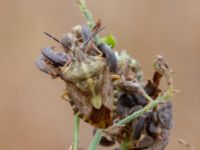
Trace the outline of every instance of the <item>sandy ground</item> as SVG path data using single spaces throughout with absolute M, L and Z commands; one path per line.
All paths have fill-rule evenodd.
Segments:
M 68 103 L 62 100 L 59 96 L 61 92 L 64 88 L 64 84 L 59 80 L 52 80 L 46 75 L 38 71 L 35 66 L 35 60 L 38 56 L 42 47 L 55 44 L 56 43 L 43 35 L 43 31 L 48 31 L 57 37 L 61 37 L 63 33 L 70 31 L 71 26 L 85 22 L 78 8 L 75 4 L 75 0 L 36 0 L 32 1 L 28 0 L 0 0 L 0 66 L 1 70 L 0 79 L 0 150 L 67 150 L 72 141 L 72 124 L 73 120 L 72 111 Z M 175 72 L 174 77 L 175 85 L 181 92 L 173 99 L 174 103 L 174 120 L 175 124 L 167 150 L 179 150 L 186 149 L 177 143 L 179 138 L 185 139 L 199 149 L 200 145 L 199 141 L 200 137 L 200 103 L 199 99 L 200 89 L 200 58 L 200 0 L 142 0 L 138 1 L 134 0 L 100 0 L 96 1 L 88 0 L 89 6 L 94 13 L 96 19 L 101 18 L 103 23 L 107 28 L 102 32 L 102 36 L 111 33 L 117 37 L 117 50 L 126 49 L 131 55 L 139 60 L 145 72 L 145 79 L 149 79 L 153 73 L 152 64 L 157 54 L 161 54 L 166 57 Z M 80 145 L 86 148 L 90 142 L 92 129 L 89 125 L 81 122 L 80 141 Z M 105 148 L 99 148 L 100 150 Z

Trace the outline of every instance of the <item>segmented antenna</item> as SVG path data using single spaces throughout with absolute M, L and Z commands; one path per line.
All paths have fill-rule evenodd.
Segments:
M 68 49 L 69 49 L 69 48 L 65 46 L 62 42 L 55 37 L 50 34 L 46 32 L 44 32 L 44 34 L 51 38 L 60 44 L 64 47 Z
M 95 32 L 93 32 L 90 38 L 86 41 L 85 40 L 85 44 L 84 42 L 82 48 L 86 48 L 85 47 L 96 35 L 104 29 L 107 28 L 105 26 L 99 29 Z
M 88 40 L 84 42 L 82 48 L 86 48 L 85 47 L 96 35 L 104 29 L 105 29 L 105 26 L 99 29 L 95 32 L 93 32 L 91 36 Z M 57 38 L 46 32 L 44 32 L 44 34 L 51 38 L 62 45 L 64 47 L 68 49 L 70 48 L 68 47 L 67 47 L 59 40 Z

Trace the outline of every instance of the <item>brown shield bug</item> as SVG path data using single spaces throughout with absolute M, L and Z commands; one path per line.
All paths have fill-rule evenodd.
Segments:
M 101 56 L 100 51 L 97 47 L 91 49 L 91 47 L 86 45 L 94 44 L 92 40 L 96 33 L 90 33 L 90 31 L 86 25 L 84 25 L 79 28 L 74 28 L 73 33 L 66 34 L 61 41 L 47 33 L 44 33 L 63 45 L 64 52 L 57 52 L 50 48 L 46 48 L 42 49 L 42 56 L 38 59 L 36 63 L 39 69 L 44 72 L 48 73 L 54 77 L 59 77 L 66 82 L 66 88 L 62 96 L 63 98 L 67 98 L 72 106 L 75 114 L 77 112 L 79 116 L 91 124 L 95 127 L 100 128 L 105 128 L 113 123 L 112 114 L 115 109 L 113 93 L 113 85 L 109 68 L 108 62 L 105 58 Z M 90 54 L 84 49 L 88 49 L 91 51 L 97 51 L 97 52 Z M 99 30 L 95 31 L 99 33 Z

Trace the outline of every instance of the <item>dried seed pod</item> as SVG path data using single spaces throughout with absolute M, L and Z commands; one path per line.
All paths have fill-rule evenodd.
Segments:
M 41 57 L 40 55 L 36 61 L 36 65 L 39 70 L 43 72 L 48 73 L 48 71 L 46 63 L 44 61 L 45 57 L 41 55 Z
M 173 118 L 172 113 L 172 102 L 169 101 L 165 103 L 160 106 L 157 112 L 158 117 L 159 121 L 165 128 L 170 129 L 173 127 L 172 116 Z
M 172 103 L 170 102 L 165 102 L 167 103 L 160 104 L 157 111 L 153 112 L 152 111 L 149 115 L 149 119 L 147 127 L 147 132 L 150 136 L 155 137 L 163 132 L 163 130 L 169 130 L 173 127 L 172 116 Z
M 72 50 L 75 44 L 76 39 L 74 35 L 70 33 L 66 34 L 64 34 L 62 40 L 61 38 L 61 42 L 65 49 L 64 50 L 68 52 L 68 51 Z
M 146 121 L 146 117 L 142 117 L 144 116 L 140 117 L 136 122 L 137 123 L 133 125 L 134 131 L 132 139 L 135 140 L 139 140 L 145 127 Z
M 138 145 L 133 148 L 129 150 L 150 150 L 148 148 L 152 147 L 154 145 L 155 139 L 150 136 L 147 135 L 143 137 L 142 140 L 137 143 L 137 144 Z
M 113 50 L 108 46 L 103 43 L 102 43 L 98 45 L 98 47 L 102 52 L 105 56 L 109 66 L 111 72 L 112 72 L 116 73 L 117 71 L 117 59 L 115 54 Z
M 123 92 L 125 93 L 120 94 L 118 98 L 117 106 L 117 110 L 118 114 L 119 114 L 124 117 L 125 117 L 129 114 L 134 112 L 135 111 L 136 111 L 135 107 L 138 106 L 140 107 L 138 108 L 141 108 L 147 104 L 147 101 L 141 93 L 136 93 L 130 94 Z
M 68 59 L 67 56 L 67 54 L 63 52 L 57 52 L 52 50 L 51 48 L 47 47 L 45 49 L 44 47 L 41 51 L 44 56 L 52 62 L 55 64 L 53 65 L 60 66 L 64 66 Z
M 82 35 L 83 42 L 85 42 L 89 40 L 91 38 L 92 34 L 90 30 L 87 25 L 82 25 L 81 30 L 81 37 Z
M 136 104 L 144 106 L 147 104 L 147 101 L 145 97 L 140 93 L 136 93 L 132 94 L 132 98 L 138 103 Z
M 156 139 L 149 136 L 145 136 L 139 144 L 138 148 L 139 146 L 141 149 L 150 150 L 164 150 L 164 149 L 168 143 L 169 141 L 169 133 L 168 131 L 164 131 L 160 134 L 162 134 L 161 137 L 163 138 L 156 138 Z
M 162 131 L 160 126 L 155 122 L 151 120 L 147 125 L 146 130 L 149 136 L 156 138 L 156 136 L 160 134 Z
M 137 106 L 137 103 L 136 98 L 135 100 L 131 94 L 122 93 L 119 97 L 118 100 L 118 105 L 121 105 L 125 107 L 131 108 L 135 106 L 136 104 Z
M 130 95 L 132 94 L 121 93 L 123 94 L 119 94 L 119 97 L 117 103 L 117 110 L 118 116 L 119 114 L 122 118 L 123 117 L 127 116 L 132 108 L 137 105 L 137 103 L 134 98 Z
M 158 89 L 158 87 L 153 84 L 149 79 L 148 82 L 145 87 L 144 90 L 145 88 L 146 93 L 154 99 L 158 98 L 157 97 L 161 91 L 162 90 Z
M 39 70 L 46 73 L 50 75 L 54 78 L 58 77 L 60 73 L 61 70 L 60 69 L 58 65 L 59 64 L 56 64 L 50 60 L 46 57 L 42 55 L 36 60 L 36 65 Z

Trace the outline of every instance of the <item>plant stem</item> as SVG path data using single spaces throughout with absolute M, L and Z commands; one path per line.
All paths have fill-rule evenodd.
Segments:
M 87 7 L 86 2 L 85 0 L 78 0 L 76 1 L 82 13 L 85 18 L 90 29 L 91 31 L 95 25 L 95 24 L 92 13 L 90 11 Z M 97 44 L 101 43 L 101 40 L 97 34 L 94 38 L 95 43 Z
M 96 132 L 95 136 L 94 136 L 90 145 L 89 144 L 88 150 L 96 150 L 96 148 L 98 145 L 101 139 L 102 135 L 102 132 L 99 128 Z
M 142 109 L 138 111 L 133 113 L 125 118 L 116 123 L 116 125 L 123 125 L 128 123 L 140 116 L 144 114 L 146 112 L 151 110 L 155 107 L 160 103 L 164 101 L 164 99 L 165 101 L 167 97 L 166 95 L 164 96 L 159 97 L 154 101 L 152 101 L 148 104 Z
M 78 141 L 79 133 L 79 124 L 80 120 L 77 114 L 75 114 L 74 117 L 74 128 L 73 143 L 72 150 L 78 150 L 78 143 L 79 139 Z

